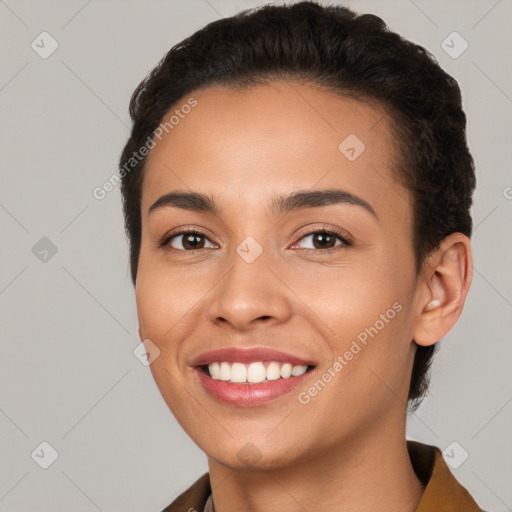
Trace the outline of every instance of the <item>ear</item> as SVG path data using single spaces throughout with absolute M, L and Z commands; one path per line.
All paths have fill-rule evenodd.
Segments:
M 413 339 L 419 346 L 430 346 L 442 339 L 454 326 L 461 314 L 472 279 L 473 271 L 472 253 L 469 238 L 460 233 L 453 233 L 442 241 L 439 248 L 430 255 L 424 265 L 418 292 L 418 313 L 413 332 Z

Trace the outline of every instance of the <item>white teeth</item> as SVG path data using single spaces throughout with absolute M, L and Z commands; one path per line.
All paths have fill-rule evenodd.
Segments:
M 294 366 L 292 369 L 292 376 L 299 376 L 305 373 L 307 369 L 307 366 Z
M 291 375 L 292 369 L 292 365 L 288 363 L 286 363 L 281 367 L 280 374 L 282 378 L 289 378 Z
M 254 362 L 256 363 L 251 363 L 247 371 L 247 382 L 252 383 L 259 383 L 264 381 L 266 377 L 266 371 L 263 363 L 259 362 Z
M 279 363 L 275 362 L 271 362 L 267 367 L 266 372 L 266 376 L 267 380 L 276 380 L 280 378 L 281 377 L 280 372 L 280 367 Z
M 253 384 L 268 381 L 276 380 L 280 378 L 286 379 L 295 376 L 303 375 L 307 370 L 307 366 L 299 365 L 293 366 L 289 363 L 282 363 L 273 361 L 266 364 L 262 362 L 254 362 L 247 365 L 239 362 L 232 363 L 224 362 L 214 362 L 208 365 L 210 376 L 215 380 L 229 381 L 235 383 L 249 383 Z
M 220 371 L 219 380 L 226 381 L 230 380 L 231 372 L 231 368 L 228 362 L 222 362 L 220 366 Z M 214 379 L 213 375 L 212 376 Z
M 232 382 L 239 383 L 247 382 L 247 370 L 244 364 L 242 363 L 233 363 L 232 367 L 231 368 L 231 374 L 230 379 Z
M 209 366 L 209 370 L 212 377 L 213 378 L 216 380 L 220 380 L 220 368 L 219 363 L 215 362 L 210 365 Z

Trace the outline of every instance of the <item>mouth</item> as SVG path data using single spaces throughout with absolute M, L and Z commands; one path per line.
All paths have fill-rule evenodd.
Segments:
M 221 361 L 199 366 L 201 371 L 214 380 L 232 383 L 249 384 L 251 385 L 274 381 L 280 379 L 287 379 L 300 376 L 314 368 L 314 365 L 293 365 L 290 363 L 284 363 L 276 361 L 260 361 L 248 363 Z
M 304 379 L 308 377 L 316 365 L 312 362 L 296 356 L 271 349 L 248 349 L 228 348 L 204 353 L 194 361 L 193 368 L 203 387 L 213 398 L 224 403 L 245 407 L 258 406 L 281 397 L 293 391 Z

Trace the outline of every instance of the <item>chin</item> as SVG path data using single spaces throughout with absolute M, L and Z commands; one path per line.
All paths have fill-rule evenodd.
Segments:
M 256 441 L 252 442 L 247 440 L 241 441 L 230 439 L 226 439 L 226 447 L 216 443 L 215 446 L 199 446 L 206 453 L 208 457 L 214 459 L 221 464 L 227 467 L 238 470 L 259 471 L 265 471 L 282 469 L 293 465 L 298 462 L 300 455 L 293 446 L 287 447 L 282 444 L 275 445 L 261 441 Z

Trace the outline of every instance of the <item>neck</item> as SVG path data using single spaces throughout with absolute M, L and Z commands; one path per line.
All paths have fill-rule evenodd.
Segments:
M 208 459 L 210 478 L 215 512 L 233 512 L 241 510 L 252 512 L 266 512 L 273 509 L 288 512 L 319 510 L 326 512 L 387 512 L 391 511 L 414 512 L 421 499 L 424 488 L 415 473 L 409 458 L 405 436 L 405 416 L 400 427 L 380 424 L 379 428 L 347 440 L 337 449 L 331 447 L 304 462 L 282 468 L 267 470 L 233 469 L 211 458 Z

